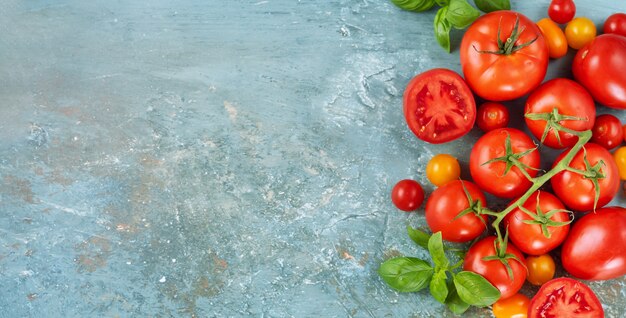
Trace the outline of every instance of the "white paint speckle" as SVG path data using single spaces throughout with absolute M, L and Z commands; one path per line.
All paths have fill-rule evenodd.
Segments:
M 166 277 L 164 276 L 162 276 L 159 280 L 160 283 L 162 283 L 166 282 Z
M 173 262 L 171 263 L 176 263 L 177 260 L 175 259 L 170 260 Z

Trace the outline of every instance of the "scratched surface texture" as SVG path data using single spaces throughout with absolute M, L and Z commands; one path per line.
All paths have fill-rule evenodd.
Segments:
M 423 213 L 404 214 L 391 207 L 389 192 L 396 180 L 413 177 L 433 191 L 424 176 L 425 164 L 435 152 L 454 153 L 466 167 L 471 143 L 479 136 L 478 130 L 450 144 L 431 146 L 417 140 L 404 124 L 400 100 L 406 82 L 420 71 L 439 66 L 460 71 L 458 52 L 444 54 L 432 37 L 433 11 L 422 14 L 401 11 L 385 0 L 163 1 L 3 0 L 0 19 L 0 317 L 447 317 L 453 315 L 424 292 L 400 295 L 384 285 L 375 272 L 382 260 L 397 254 L 425 256 L 405 235 L 405 224 L 424 225 Z M 626 316 L 624 279 L 590 284 L 602 298 L 608 318 Z M 608 14 L 624 9 L 621 1 L 577 1 L 578 9 L 599 25 Z M 513 7 L 536 19 L 545 16 L 547 1 L 513 1 Z M 552 64 L 550 74 L 567 75 L 571 55 Z M 473 309 L 468 316 L 490 316 L 489 309 Z M 454 31 L 452 38 L 455 51 L 462 33 Z M 508 103 L 514 114 L 521 114 L 520 104 Z M 623 193 L 614 203 L 624 205 Z

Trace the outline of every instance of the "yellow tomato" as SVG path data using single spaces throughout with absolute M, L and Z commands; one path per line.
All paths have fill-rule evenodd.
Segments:
M 426 174 L 429 181 L 433 184 L 439 187 L 453 180 L 458 180 L 460 177 L 460 166 L 456 158 L 448 154 L 437 154 L 429 161 L 426 167 Z
M 527 316 L 528 308 L 530 304 L 530 299 L 526 296 L 522 294 L 518 293 L 506 299 L 501 299 L 494 303 L 492 306 L 493 315 L 497 318 L 526 318 Z
M 617 165 L 619 174 L 622 180 L 626 180 L 626 146 L 623 146 L 619 148 L 613 153 L 613 156 Z
M 585 45 L 590 42 L 595 38 L 596 34 L 596 28 L 592 20 L 584 17 L 577 17 L 568 23 L 565 29 L 565 36 L 570 47 L 577 50 L 582 48 Z
M 537 22 L 537 26 L 539 27 L 548 45 L 549 51 L 549 56 L 552 58 L 559 58 L 563 56 L 567 53 L 568 47 L 568 43 L 564 33 L 561 29 L 555 22 L 548 18 L 545 18 Z
M 549 254 L 543 254 L 545 255 L 533 256 L 526 256 L 526 265 L 528 272 L 527 279 L 531 284 L 539 286 L 550 280 L 554 277 L 555 271 L 555 262 Z

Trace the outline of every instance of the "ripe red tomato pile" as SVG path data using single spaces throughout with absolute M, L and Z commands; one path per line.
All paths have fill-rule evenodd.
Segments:
M 392 190 L 393 203 L 403 211 L 420 210 L 423 200 L 426 223 L 432 233 L 440 232 L 444 242 L 473 242 L 464 255 L 462 269 L 481 275 L 500 291 L 500 298 L 492 307 L 495 317 L 508 317 L 517 314 L 530 317 L 603 317 L 603 308 L 593 291 L 581 281 L 569 278 L 553 278 L 559 265 L 572 277 L 584 280 L 607 280 L 626 276 L 626 207 L 607 206 L 618 194 L 621 180 L 626 180 L 626 127 L 615 114 L 626 108 L 626 13 L 616 13 L 607 18 L 599 36 L 593 21 L 577 15 L 573 0 L 553 0 L 548 8 L 547 17 L 535 22 L 516 11 L 495 11 L 481 16 L 465 31 L 459 50 L 463 77 L 451 70 L 433 69 L 420 74 L 410 81 L 404 93 L 404 115 L 409 128 L 422 141 L 434 144 L 444 143 L 464 136 L 475 126 L 485 133 L 472 145 L 471 153 L 464 167 L 450 154 L 439 154 L 430 161 L 426 170 L 434 191 L 425 194 L 419 182 L 403 180 Z M 569 50 L 577 50 L 571 66 L 573 78 L 545 78 L 551 60 L 566 55 Z M 510 118 L 508 101 L 524 98 L 524 118 L 510 122 L 524 123 L 522 127 L 508 127 Z M 532 285 L 542 286 L 531 300 L 518 292 L 527 280 Z M 501 204 L 498 210 L 488 204 L 486 194 L 494 196 Z M 558 253 L 560 262 L 555 264 L 552 253 Z M 477 109 L 474 96 L 483 101 Z M 460 175 L 471 176 L 471 180 L 460 180 Z M 553 162 L 544 162 L 548 157 L 555 158 Z M 459 172 L 469 168 L 469 174 Z

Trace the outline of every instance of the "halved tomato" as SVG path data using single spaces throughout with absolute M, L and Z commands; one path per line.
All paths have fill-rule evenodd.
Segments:
M 533 318 L 538 317 L 572 317 L 599 318 L 604 317 L 604 312 L 600 302 L 594 292 L 588 286 L 581 282 L 570 278 L 561 277 L 549 281 L 543 285 L 532 299 L 529 307 L 528 316 Z
M 472 93 L 465 81 L 458 74 L 451 70 L 439 68 L 430 70 L 419 74 L 410 81 L 404 93 L 404 113 L 407 124 L 413 133 L 420 139 L 429 143 L 437 144 L 447 142 L 458 138 L 469 132 L 474 124 L 476 116 L 476 104 Z

